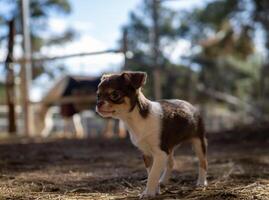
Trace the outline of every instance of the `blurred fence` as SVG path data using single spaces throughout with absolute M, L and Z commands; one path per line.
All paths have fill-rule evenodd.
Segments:
M 81 117 L 83 127 L 88 137 L 93 137 L 100 136 L 103 132 L 105 128 L 105 120 L 96 115 L 94 111 L 88 110 L 79 114 Z M 59 107 L 55 106 L 54 106 L 50 108 L 52 113 L 53 127 L 52 133 L 59 133 L 63 132 L 64 128 L 64 121 L 61 116 Z M 7 117 L 8 107 L 4 105 L 0 105 L 0 134 L 2 133 L 6 133 L 8 129 L 8 119 Z M 16 121 L 17 125 L 18 135 L 23 135 L 23 120 L 22 111 L 20 106 L 16 106 Z M 39 133 L 36 133 L 37 136 L 39 136 Z M 72 128 L 71 125 L 70 128 Z
M 232 129 L 242 125 L 251 123 L 253 119 L 249 117 L 243 112 L 233 112 L 225 110 L 218 109 L 210 107 L 204 109 L 202 113 L 204 118 L 205 123 L 207 132 L 217 132 Z M 106 121 L 98 116 L 94 111 L 90 110 L 86 110 L 79 114 L 81 118 L 83 127 L 87 137 L 96 137 L 101 136 L 105 129 Z M 53 127 L 52 134 L 58 134 L 64 131 L 64 121 L 61 117 L 59 107 L 55 106 L 50 108 L 52 112 Z M 0 133 L 6 133 L 8 125 L 7 111 L 7 106 L 1 105 L 0 108 Z M 23 134 L 23 119 L 21 110 L 20 106 L 16 106 L 16 116 L 18 131 L 19 135 Z M 68 128 L 72 128 L 71 126 Z

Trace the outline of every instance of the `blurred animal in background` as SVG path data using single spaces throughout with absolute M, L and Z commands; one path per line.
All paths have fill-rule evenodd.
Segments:
M 112 119 L 106 120 L 105 128 L 103 128 L 102 119 L 98 119 L 94 113 L 96 99 L 95 94 L 101 77 L 77 76 L 65 76 L 58 81 L 47 93 L 41 100 L 35 119 L 36 132 L 41 133 L 41 137 L 48 137 L 54 132 L 61 132 L 64 137 L 69 137 L 84 138 L 88 136 L 94 136 L 98 134 L 103 134 L 107 137 L 112 137 L 115 133 L 115 124 L 119 124 Z M 125 130 L 121 129 L 119 136 L 124 137 Z M 84 122 L 86 118 L 87 122 Z
M 176 99 L 152 101 L 146 98 L 141 91 L 142 86 L 146 83 L 146 73 L 142 72 L 125 72 L 118 74 L 103 75 L 97 91 L 97 102 L 96 111 L 103 117 L 111 117 L 122 120 L 128 128 L 132 143 L 142 151 L 144 160 L 148 173 L 147 185 L 140 197 L 153 197 L 160 192 L 160 184 L 165 184 L 168 182 L 172 172 L 174 163 L 174 153 L 175 147 L 184 142 L 190 142 L 199 160 L 199 173 L 197 183 L 200 186 L 207 186 L 207 181 L 206 177 L 207 169 L 207 165 L 206 152 L 207 148 L 203 121 L 197 109 L 189 103 L 185 101 Z

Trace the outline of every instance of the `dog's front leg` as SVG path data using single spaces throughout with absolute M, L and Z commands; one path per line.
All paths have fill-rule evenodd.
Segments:
M 141 194 L 140 198 L 147 197 L 154 197 L 159 191 L 159 179 L 168 159 L 168 155 L 164 152 L 160 150 L 158 152 L 154 153 L 153 158 L 153 164 L 148 176 L 147 185 L 145 191 Z

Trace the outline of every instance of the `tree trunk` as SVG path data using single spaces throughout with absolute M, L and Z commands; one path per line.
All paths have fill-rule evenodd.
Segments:
M 6 69 L 7 73 L 6 80 L 6 97 L 8 109 L 8 131 L 10 135 L 14 135 L 16 132 L 16 123 L 15 104 L 15 97 L 14 78 L 13 59 L 14 37 L 15 37 L 15 23 L 13 18 L 10 22 L 9 20 L 9 35 L 8 48 L 8 52 L 5 64 L 6 64 Z
M 152 36 L 153 36 L 152 40 L 153 44 L 153 61 L 154 67 L 153 71 L 154 85 L 154 95 L 155 99 L 159 99 L 162 98 L 162 91 L 161 76 L 161 72 L 159 59 L 160 55 L 159 42 L 159 19 L 158 21 L 159 15 L 159 9 L 158 11 L 159 6 L 159 2 L 156 0 L 152 0 L 152 12 L 153 28 L 153 32 Z
M 161 99 L 162 98 L 161 83 L 161 69 L 160 71 L 159 67 L 155 67 L 153 70 L 154 84 L 154 96 L 155 100 Z

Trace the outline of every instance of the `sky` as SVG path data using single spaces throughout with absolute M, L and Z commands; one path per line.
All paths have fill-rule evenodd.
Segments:
M 96 1 L 74 0 L 70 0 L 72 8 L 72 13 L 68 16 L 55 16 L 49 20 L 49 25 L 52 32 L 59 33 L 69 27 L 75 28 L 79 36 L 76 40 L 63 46 L 50 48 L 44 47 L 41 52 L 45 55 L 50 55 L 48 56 L 76 53 L 96 51 L 104 50 L 114 48 L 118 48 L 119 46 L 118 42 L 121 37 L 121 27 L 128 22 L 128 16 L 131 11 L 136 9 L 141 2 L 141 0 L 100 0 Z M 118 71 L 123 60 L 123 56 L 120 54 L 106 54 L 106 55 L 77 58 L 68 59 L 66 62 L 70 67 L 68 68 L 71 74 L 85 74 L 94 75 L 99 74 L 105 71 Z M 198 5 L 202 5 L 206 1 L 194 0 L 171 0 L 164 3 L 173 8 L 177 9 L 181 8 L 188 9 Z
M 70 16 L 56 16 L 50 19 L 49 24 L 52 32 L 60 33 L 67 28 L 71 27 L 76 30 L 78 37 L 72 42 L 60 47 L 47 48 L 43 48 L 41 52 L 46 55 L 59 55 L 76 53 L 98 51 L 117 48 L 118 46 L 117 42 L 120 38 L 121 32 L 121 28 L 127 21 L 129 11 L 136 7 L 136 6 L 139 1 L 135 0 L 127 0 L 129 1 L 119 0 L 110 1 L 104 0 L 93 1 L 77 0 L 71 0 L 72 12 Z M 108 55 L 103 55 L 79 58 L 73 58 L 66 61 L 68 65 L 70 65 L 69 69 L 70 73 L 77 74 L 85 74 L 94 75 L 99 74 L 104 71 L 117 70 L 123 59 L 122 54 L 106 54 Z

